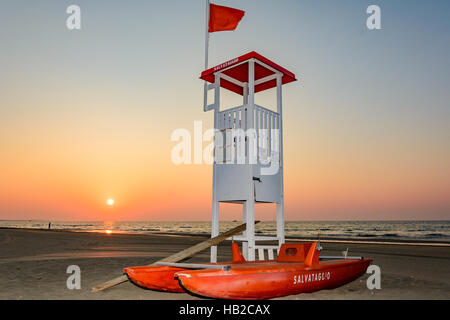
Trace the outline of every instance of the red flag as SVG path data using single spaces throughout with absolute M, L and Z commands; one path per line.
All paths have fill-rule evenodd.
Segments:
M 245 11 L 240 10 L 228 7 L 216 5 L 214 4 L 210 4 L 209 30 L 209 32 L 228 31 L 235 30 L 245 13 Z

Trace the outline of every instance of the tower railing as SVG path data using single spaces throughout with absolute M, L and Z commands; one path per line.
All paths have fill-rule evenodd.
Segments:
M 249 110 L 248 105 L 243 105 L 218 112 L 217 125 L 215 157 L 216 163 L 221 164 L 248 164 L 248 155 L 246 152 L 248 143 L 247 139 L 248 135 L 247 128 L 254 128 L 255 134 L 252 136 L 254 140 L 252 144 L 254 159 L 261 164 L 266 164 L 272 161 L 279 162 L 280 117 L 278 113 L 271 110 L 255 104 L 253 110 L 253 118 L 254 123 L 248 123 L 249 119 Z

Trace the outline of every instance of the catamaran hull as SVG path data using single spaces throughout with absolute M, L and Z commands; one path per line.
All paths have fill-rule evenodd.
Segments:
M 179 284 L 178 280 L 175 277 L 175 273 L 182 271 L 186 271 L 190 270 L 180 267 L 165 265 L 149 265 L 151 266 L 128 267 L 123 270 L 131 282 L 140 287 L 152 290 L 177 293 L 181 293 L 185 292 L 183 288 Z M 241 253 L 237 244 L 238 243 L 232 243 L 232 256 L 233 258 L 231 262 L 219 263 L 207 263 L 203 266 L 226 265 L 237 265 L 245 263 L 250 264 L 254 264 L 259 262 L 246 262 Z
M 287 265 L 276 268 L 248 270 L 248 268 L 238 268 L 227 271 L 220 270 L 186 271 L 182 271 L 174 274 L 179 280 L 182 287 L 193 294 L 211 298 L 222 299 L 253 300 L 268 299 L 303 293 L 307 293 L 325 289 L 332 289 L 348 283 L 356 279 L 365 273 L 371 261 L 370 259 L 363 259 L 351 261 L 341 261 L 333 264 L 321 263 L 319 266 L 307 268 L 302 264 L 297 267 Z
M 125 268 L 124 271 L 127 275 L 130 281 L 136 285 L 144 288 L 152 290 L 168 292 L 179 293 L 186 292 L 180 286 L 178 281 L 174 279 L 175 277 L 175 273 L 182 271 L 187 271 L 186 269 L 173 267 L 169 266 L 147 266 L 143 267 L 135 267 Z
M 175 276 L 176 273 L 182 271 L 189 271 L 193 269 L 182 268 L 170 266 L 159 266 L 150 266 L 128 267 L 123 270 L 131 282 L 137 286 L 152 290 L 176 293 L 184 293 L 185 291 L 180 285 L 178 280 Z M 230 262 L 226 263 L 222 263 L 222 265 L 236 265 L 243 264 L 240 262 Z M 257 262 L 245 262 L 245 264 L 257 264 L 261 262 L 255 261 Z M 212 265 L 221 265 L 214 263 L 206 263 L 205 266 Z

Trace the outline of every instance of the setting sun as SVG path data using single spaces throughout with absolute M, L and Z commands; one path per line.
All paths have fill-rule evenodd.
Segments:
M 107 200 L 107 205 L 111 206 L 114 205 L 114 201 L 115 203 L 114 199 L 110 198 Z

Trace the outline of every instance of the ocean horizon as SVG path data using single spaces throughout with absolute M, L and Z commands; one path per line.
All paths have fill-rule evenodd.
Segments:
M 285 221 L 285 233 L 287 238 L 322 238 L 366 240 L 393 241 L 415 241 L 450 242 L 450 220 L 398 221 Z M 210 235 L 211 223 L 207 221 L 179 221 L 175 222 L 153 221 L 63 221 L 33 220 L 0 220 L 0 228 L 16 228 L 49 229 L 56 230 L 79 231 L 109 233 L 149 234 L 160 233 Z M 263 235 L 276 235 L 276 222 L 262 221 L 256 225 L 256 234 Z M 222 221 L 220 225 L 220 233 L 239 225 L 241 221 Z

